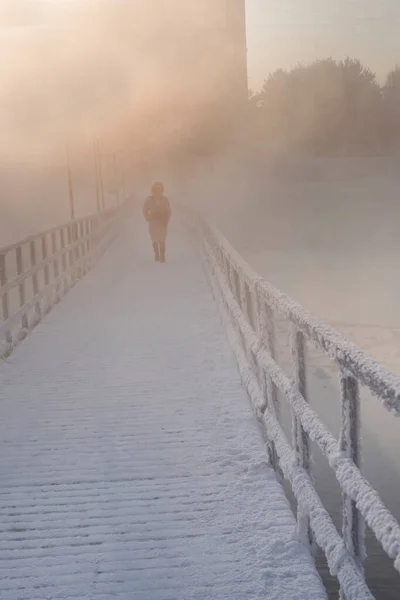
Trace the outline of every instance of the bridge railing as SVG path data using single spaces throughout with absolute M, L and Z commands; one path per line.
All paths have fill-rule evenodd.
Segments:
M 113 208 L 99 213 L 75 220 L 31 236 L 0 249 L 0 357 L 7 355 L 13 348 L 69 290 L 79 280 L 94 266 L 113 238 L 115 221 L 121 208 Z
M 270 463 L 278 474 L 290 482 L 297 504 L 298 529 L 300 537 L 314 554 L 316 544 L 324 551 L 332 575 L 337 576 L 341 590 L 341 598 L 347 600 L 365 600 L 373 597 L 365 582 L 362 564 L 365 558 L 364 537 L 364 526 L 366 522 L 400 573 L 400 526 L 360 470 L 360 405 L 359 384 L 365 385 L 380 399 L 385 408 L 395 415 L 400 415 L 400 379 L 332 329 L 320 323 L 300 306 L 260 277 L 232 247 L 220 232 L 197 214 L 185 213 L 201 235 L 204 254 L 214 294 L 221 307 L 221 311 L 229 338 L 239 364 L 242 380 L 247 389 L 257 416 L 261 424 Z M 306 368 L 307 355 L 305 346 L 311 341 L 337 364 L 340 374 L 341 426 L 339 440 L 335 438 L 308 403 Z M 317 445 L 328 460 L 342 491 L 342 536 L 338 531 L 316 491 L 311 473 L 311 441 Z M 294 376 L 292 380 L 277 363 L 275 314 L 285 319 L 291 329 L 291 356 Z M 280 423 L 278 391 L 288 400 L 292 416 L 292 440 L 288 439 Z

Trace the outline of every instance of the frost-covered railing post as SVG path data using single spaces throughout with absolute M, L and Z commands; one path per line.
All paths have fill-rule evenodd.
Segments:
M 68 291 L 99 259 L 115 235 L 115 225 L 118 217 L 125 209 L 125 204 L 116 208 L 104 211 L 99 215 L 91 215 L 37 234 L 0 249 L 0 296 L 1 300 L 0 327 L 0 358 L 8 354 L 12 349 Z
M 303 333 L 293 325 L 291 335 L 291 351 L 293 366 L 295 384 L 297 389 L 306 402 L 307 400 L 306 361 L 306 341 Z M 292 445 L 295 451 L 298 464 L 310 475 L 311 469 L 310 444 L 308 435 L 295 411 L 292 411 Z M 304 512 L 304 507 L 299 507 L 297 516 L 300 537 L 304 543 L 309 543 L 314 552 L 313 536 L 308 517 Z
M 197 213 L 183 209 L 191 224 L 199 232 L 205 261 L 212 289 L 219 305 L 228 336 L 237 359 L 242 379 L 262 428 L 266 440 L 270 465 L 290 483 L 297 502 L 300 535 L 305 544 L 318 545 L 325 554 L 331 572 L 340 581 L 341 597 L 346 600 L 374 600 L 367 586 L 362 565 L 364 557 L 364 520 L 393 562 L 396 569 L 400 572 L 400 526 L 371 485 L 361 474 L 359 385 L 367 387 L 391 413 L 400 417 L 400 378 L 387 370 L 332 329 L 320 323 L 300 306 L 260 277 L 231 246 L 219 231 Z M 336 439 L 311 407 L 306 375 L 307 345 L 313 343 L 338 365 L 340 376 L 340 402 L 342 418 L 340 437 Z M 311 442 L 315 443 L 326 457 L 338 480 L 343 496 L 343 526 L 340 534 L 316 491 L 311 473 L 312 457 Z M 276 315 L 288 323 L 291 330 L 291 346 L 293 377 L 289 377 L 279 364 L 275 349 L 276 328 L 275 321 Z M 292 437 L 288 439 L 280 421 L 280 401 L 288 401 L 292 416 Z
M 22 253 L 22 249 L 20 246 L 16 248 L 16 252 L 17 274 L 19 278 L 23 272 Z M 23 279 L 18 285 L 20 307 L 22 310 L 25 305 L 25 282 Z M 28 324 L 27 315 L 24 311 L 21 316 L 22 328 L 27 330 Z
M 344 456 L 352 460 L 357 467 L 361 468 L 360 417 L 360 406 L 359 385 L 357 379 L 344 369 L 342 369 L 340 375 L 341 413 L 340 449 Z M 365 557 L 364 538 L 364 522 L 355 502 L 349 495 L 343 492 L 343 513 L 342 524 L 343 536 L 347 549 L 355 558 L 361 567 Z
M 6 257 L 6 252 L 2 252 L 0 255 L 0 286 L 2 287 L 7 285 Z M 8 290 L 3 293 L 1 298 L 2 304 L 2 316 L 3 322 L 7 322 L 9 318 L 9 301 Z M 11 333 L 8 327 L 4 327 L 4 336 L 7 344 L 10 344 L 12 342 Z
M 259 301 L 258 299 L 260 314 L 259 318 L 260 322 L 260 342 L 268 351 L 271 357 L 275 359 L 275 329 L 272 311 L 263 299 L 259 295 Z M 269 409 L 274 414 L 275 418 L 279 418 L 279 409 L 277 389 L 272 379 L 266 370 L 262 368 L 263 377 L 262 386 L 262 390 L 265 403 L 265 409 Z M 283 479 L 283 474 L 279 465 L 279 459 L 273 439 L 270 444 L 270 454 L 272 461 L 272 465 L 276 473 Z
M 36 240 L 34 239 L 29 242 L 30 264 L 32 272 L 32 287 L 33 295 L 35 298 L 38 296 L 39 290 L 38 279 L 38 275 L 35 269 L 37 264 L 36 257 Z M 41 308 L 39 300 L 37 300 L 34 306 L 36 314 L 35 320 L 38 322 L 41 318 Z
M 44 266 L 43 268 L 44 282 L 45 289 L 47 289 L 49 285 L 50 280 L 49 269 L 47 258 L 48 258 L 47 245 L 47 233 L 43 234 L 41 239 L 42 255 L 42 259 Z M 45 306 L 44 308 L 45 312 L 50 311 L 51 304 L 48 298 L 45 296 Z

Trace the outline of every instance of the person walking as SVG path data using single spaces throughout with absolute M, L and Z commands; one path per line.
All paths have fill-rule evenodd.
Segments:
M 143 213 L 145 218 L 149 225 L 149 231 L 154 251 L 155 261 L 165 263 L 166 255 L 166 241 L 169 221 L 171 216 L 171 210 L 169 200 L 164 195 L 164 187 L 162 183 L 158 182 L 153 184 L 152 189 L 152 195 L 147 198 L 144 205 Z

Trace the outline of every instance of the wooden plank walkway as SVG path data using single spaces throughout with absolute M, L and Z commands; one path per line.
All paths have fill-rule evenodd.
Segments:
M 0 367 L 0 584 L 2 600 L 133 600 L 276 600 L 322 600 L 327 597 L 308 551 L 296 540 L 296 526 L 286 498 L 272 471 L 266 466 L 264 448 L 213 300 L 200 259 L 186 232 L 175 222 L 171 230 L 167 265 L 153 263 L 144 225 L 133 216 L 96 268 L 58 305 Z

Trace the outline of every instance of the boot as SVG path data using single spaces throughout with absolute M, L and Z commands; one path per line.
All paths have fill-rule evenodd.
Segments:
M 166 246 L 165 242 L 161 242 L 163 243 L 160 243 L 160 261 L 163 263 L 165 263 L 165 260 Z
M 160 260 L 159 246 L 158 243 L 154 242 L 153 241 L 153 246 L 155 258 L 155 261 L 159 262 Z

